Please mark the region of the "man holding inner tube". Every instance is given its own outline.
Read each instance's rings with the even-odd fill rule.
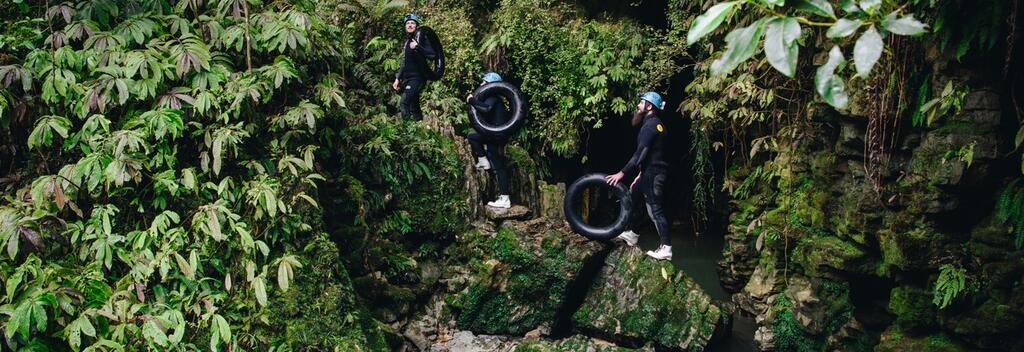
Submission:
[[[507,141],[507,137],[490,137],[484,136],[474,131],[470,132],[467,136],[473,155],[477,157],[476,168],[482,170],[493,169],[499,188],[500,194],[495,201],[488,202],[486,206],[498,208],[510,208],[511,204],[509,196],[509,173],[506,167],[506,162],[503,150]],[[467,96],[467,103],[490,124],[497,125],[502,125],[508,122],[509,118],[506,108],[498,95],[493,94],[480,100],[471,94]],[[494,72],[488,72],[482,76],[482,85],[489,83],[502,81],[501,76]]]
[[[427,65],[425,57],[433,57],[435,54],[429,46],[420,46],[415,37],[416,31],[420,24],[420,18],[411,12],[404,17],[404,29],[407,37],[404,44],[403,58],[392,86],[394,90],[401,92],[400,108],[403,119],[411,116],[416,121],[422,120],[422,112],[420,106],[420,97],[427,80],[427,72],[430,68]]]
[[[638,135],[637,148],[623,169],[617,173],[606,177],[607,183],[614,186],[628,173],[639,172],[629,188],[638,185],[644,198],[648,214],[654,223],[660,239],[660,245],[656,250],[646,252],[649,256],[663,260],[671,260],[672,254],[669,238],[668,222],[662,206],[663,190],[667,175],[668,164],[665,158],[666,130],[662,121],[656,114],[656,110],[664,109],[664,103],[660,95],[654,92],[647,92],[640,95],[640,99],[637,105],[637,109],[632,118],[632,126],[642,124]],[[638,240],[638,234],[629,229],[621,234],[617,238],[623,240],[628,246],[635,246]]]

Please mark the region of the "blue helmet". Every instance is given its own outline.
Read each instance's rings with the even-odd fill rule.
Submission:
[[[402,22],[404,24],[410,20],[414,21],[418,26],[420,23],[420,19],[417,15],[413,13],[408,13],[404,18]]]
[[[501,81],[502,81],[502,77],[498,74],[494,72],[486,72],[482,77],[482,78],[485,82],[490,83]]]
[[[654,92],[647,92],[639,95],[640,98],[652,104],[656,109],[663,110],[665,104],[662,98],[658,93]]]

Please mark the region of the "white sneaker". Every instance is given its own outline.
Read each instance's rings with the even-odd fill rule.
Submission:
[[[636,246],[638,239],[639,235],[631,230],[628,230],[623,232],[615,238],[622,240],[629,246]]]
[[[478,161],[476,165],[475,164],[476,169],[483,170],[487,170],[491,169],[491,165],[486,157],[477,157]]]
[[[504,208],[506,209],[511,207],[511,203],[508,195],[500,195],[495,201],[489,202],[488,201],[487,206],[497,208]]]
[[[647,251],[646,254],[656,259],[663,260],[671,260],[672,256],[671,246],[660,245],[656,251]]]

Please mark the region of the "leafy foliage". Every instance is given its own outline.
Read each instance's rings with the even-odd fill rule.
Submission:
[[[381,205],[364,218],[367,228],[386,222],[376,212],[407,215],[408,220],[382,227],[447,231],[461,223],[457,177],[436,177],[441,170],[451,173],[458,160],[437,150],[450,147],[435,132],[378,116],[372,119],[354,118],[351,103],[374,109],[384,104],[359,93],[365,86],[350,74],[354,28],[329,21],[320,5],[299,0],[267,2],[239,1],[122,2],[78,1],[4,12],[0,53],[1,112],[6,125],[9,108],[20,105],[28,122],[22,144],[34,151],[11,162],[19,163],[20,190],[0,201],[0,245],[4,250],[0,267],[5,293],[0,300],[3,349],[112,350],[274,349],[293,342],[281,338],[279,318],[268,314],[277,297],[295,292],[309,259],[295,249],[324,229],[318,189],[328,176],[344,178],[371,173],[395,178],[382,185],[401,191],[406,205]],[[340,163],[347,167],[325,171],[323,161]],[[367,149],[366,159],[342,152]],[[29,17],[9,26],[6,18]],[[419,158],[431,158],[445,169]],[[403,135],[384,130],[398,127]]]
[[[495,33],[488,34],[483,43],[484,54],[505,53],[509,74],[521,81],[521,90],[528,96],[531,116],[523,129],[536,150],[551,151],[560,156],[573,157],[579,155],[586,128],[601,126],[604,119],[629,113],[634,107],[636,93],[656,87],[680,69],[669,59],[682,54],[682,49],[673,43],[670,35],[639,26],[626,20],[608,21],[586,21],[571,5],[535,0],[505,0],[494,14]]]
[[[1014,243],[1017,249],[1021,249],[1024,244],[1024,188],[1020,184],[1020,179],[1016,178],[1007,185],[1000,193],[996,206],[996,218],[1002,223],[1010,225],[1012,229],[1012,233],[1015,239]]]
[[[824,0],[802,0],[788,3],[772,1],[736,1],[721,3],[713,6],[692,22],[687,37],[687,44],[691,45],[715,31],[732,13],[748,11],[755,19],[748,26],[732,29],[725,38],[725,50],[717,60],[712,63],[710,72],[715,75],[725,75],[736,69],[739,65],[753,57],[763,35],[765,39],[762,51],[774,68],[787,77],[794,77],[798,54],[802,27],[819,28],[827,27],[826,36],[833,39],[839,39],[853,35],[861,28],[865,28],[853,47],[853,58],[858,77],[867,77],[882,55],[884,45],[880,31],[897,35],[914,36],[924,34],[927,26],[915,19],[913,14],[904,13],[905,6],[897,3],[874,1],[844,1],[842,8],[846,15],[838,18],[831,2]],[[816,92],[826,103],[840,109],[845,108],[849,100],[844,81],[837,73],[847,63],[841,47],[837,45],[830,50],[827,62],[819,66],[815,78]]]
[[[965,291],[966,283],[965,269],[956,267],[949,264],[945,264],[940,267],[939,275],[933,287],[933,303],[940,308],[945,308],[950,305],[953,301]]]

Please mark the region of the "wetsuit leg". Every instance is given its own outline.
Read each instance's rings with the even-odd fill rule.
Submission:
[[[640,181],[645,200],[646,208],[651,219],[654,223],[662,245],[670,245],[669,230],[669,225],[662,206],[663,200],[663,191],[666,175],[664,172],[653,172],[651,173],[645,172]]]
[[[484,137],[478,133],[474,131],[475,132],[470,132],[467,136],[468,143],[470,144],[473,156],[477,158],[486,156],[486,152],[484,148]]]
[[[422,119],[422,113],[420,107],[420,99],[422,91],[424,87],[424,81],[420,79],[409,79],[404,82],[404,90],[401,97],[400,106],[403,118],[407,118],[411,117],[415,120],[418,121]]]
[[[507,195],[509,194],[509,174],[506,163],[506,159],[504,153],[504,149],[505,141],[493,141],[486,143],[486,148],[487,156],[495,173],[495,176],[500,190],[500,194]]]

